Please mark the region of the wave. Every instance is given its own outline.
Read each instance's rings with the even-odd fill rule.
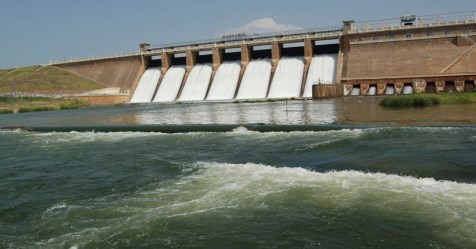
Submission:
[[[289,124],[275,124],[253,123],[248,124],[192,124],[170,125],[166,124],[152,125],[120,125],[84,126],[43,126],[17,127],[23,131],[38,132],[70,132],[74,131],[83,132],[149,132],[174,133],[203,132],[230,132],[239,127],[244,127],[249,130],[264,132],[281,132],[304,131],[322,131],[361,128],[363,126],[359,126],[330,124],[299,125]]]
[[[234,164],[210,162],[200,162],[182,167],[183,178],[153,184],[138,192],[127,196],[111,196],[72,204],[58,203],[45,210],[40,227],[60,226],[62,234],[56,237],[40,241],[36,245],[45,247],[56,245],[83,246],[130,236],[159,236],[163,233],[168,236],[185,231],[193,233],[187,225],[173,226],[169,224],[196,222],[212,230],[214,225],[226,230],[239,225],[251,215],[255,216],[260,214],[293,216],[304,213],[311,214],[308,218],[312,220],[317,217],[324,222],[333,222],[344,214],[358,214],[371,217],[379,215],[396,222],[402,219],[415,220],[427,227],[439,227],[436,236],[450,240],[458,239],[476,243],[476,208],[476,185],[424,178],[354,171],[332,171],[323,173],[310,171],[302,168],[280,168],[258,164]],[[346,226],[353,226],[356,230],[361,225],[355,220],[348,220]],[[291,224],[274,223],[274,218],[263,222],[285,227]],[[220,221],[212,217],[222,217],[226,220],[236,220],[237,223]]]
[[[431,136],[437,145],[446,140],[450,137],[456,141],[471,143],[475,141],[474,136],[468,136],[468,133],[472,133],[473,128],[455,127],[393,127],[361,128],[313,131],[309,130],[283,131],[274,131],[264,132],[252,129],[245,126],[237,126],[230,130],[222,132],[201,131],[174,133],[150,132],[139,131],[107,132],[90,131],[86,132],[71,131],[67,132],[25,133],[16,133],[11,135],[25,136],[32,139],[32,143],[41,144],[48,146],[67,144],[103,142],[110,143],[126,141],[130,142],[134,139],[161,137],[163,141],[168,141],[177,137],[189,138],[198,137],[203,138],[203,143],[219,141],[224,138],[239,138],[248,143],[257,140],[261,144],[266,145],[266,143],[287,143],[294,152],[305,151],[313,151],[325,148],[335,147],[337,150],[339,146],[360,139],[365,142],[372,142],[376,140],[380,140],[385,144],[387,140],[394,142],[397,138],[402,143],[406,143],[405,139],[412,138],[419,138],[415,142],[415,146],[418,144],[424,145],[427,141],[427,136]],[[156,146],[152,139],[142,141],[149,146]]]
[[[308,137],[322,137],[326,136],[342,138],[345,137],[358,137],[363,133],[363,129],[349,129],[322,131],[293,131],[287,132],[283,131],[269,132],[261,132],[248,129],[243,126],[239,126],[227,132],[212,132],[202,131],[179,133],[146,132],[138,131],[112,132],[102,132],[94,131],[80,132],[76,131],[60,132],[30,133],[15,132],[19,135],[29,137],[32,141],[34,143],[44,144],[49,146],[55,144],[74,144],[81,143],[104,142],[112,143],[117,142],[126,141],[130,139],[141,138],[162,137],[167,138],[180,136],[191,137],[198,136],[202,137],[219,136],[240,136],[242,137],[268,139],[270,138],[281,139],[307,136]]]
[[[39,141],[47,143],[82,143],[102,141],[118,142],[132,138],[137,138],[146,137],[166,135],[164,133],[160,133],[136,132],[97,132],[93,131],[85,132],[69,131],[71,132],[58,132],[36,133],[32,133],[28,136]]]

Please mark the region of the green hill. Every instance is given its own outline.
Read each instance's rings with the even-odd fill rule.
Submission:
[[[0,70],[0,94],[16,93],[25,94],[65,94],[80,93],[104,88],[106,86],[93,81],[76,75],[53,66],[32,66],[13,69],[4,69]]]

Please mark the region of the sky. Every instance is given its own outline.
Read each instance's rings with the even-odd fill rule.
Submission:
[[[366,21],[370,20],[396,18],[406,14],[425,15],[472,11],[476,11],[476,0],[331,0],[327,1],[313,0],[126,0],[0,0],[0,68],[10,68],[33,65],[46,64],[56,60],[74,59],[113,55],[139,51],[139,43],[162,44],[215,38],[227,33],[256,33],[321,27],[340,26],[344,20]]]

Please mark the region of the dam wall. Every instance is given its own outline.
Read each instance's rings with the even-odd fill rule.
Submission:
[[[352,32],[348,35],[348,46],[344,53],[345,60],[342,73],[342,81],[350,83],[367,82],[384,83],[396,78],[414,78],[449,77],[460,76],[460,78],[476,73],[476,49],[473,49],[476,43],[476,23],[471,24],[447,26],[443,27],[428,27],[405,29],[394,31],[385,31],[360,33]]]
[[[146,103],[155,102],[217,100],[326,97],[328,91],[336,95],[365,95],[408,94],[416,92],[467,92],[475,90],[476,72],[476,12],[462,13],[419,17],[413,16],[367,22],[344,21],[342,26],[253,35],[233,34],[214,39],[158,45],[141,44],[139,53],[127,57],[67,63],[56,65],[65,69],[109,86],[120,87],[122,92],[129,93],[132,102]],[[157,77],[140,77],[160,70]]]
[[[474,13],[459,20],[454,16],[442,22],[439,16],[431,17],[429,21],[422,22],[420,18],[413,18],[411,25],[389,26],[381,25],[377,28],[352,22],[343,22],[347,30],[341,38],[342,69],[339,82],[342,86],[344,95],[373,95],[396,94],[454,92],[470,92],[475,89],[476,71],[476,17]]]
[[[122,93],[130,93],[134,91],[141,76],[148,66],[149,59],[136,54],[135,56],[117,57],[103,59],[61,63],[54,65],[82,77],[95,81],[102,84],[106,87],[118,87]]]
[[[156,47],[148,45],[141,48],[141,53],[152,59],[148,62],[149,67],[144,75],[150,70],[160,69],[163,75],[158,82],[154,81],[149,82],[149,87],[144,88],[152,89],[157,85],[152,102],[219,100],[223,101],[237,99],[242,100],[276,98],[311,98],[310,85],[315,82],[322,82],[330,85],[336,74],[335,67],[339,46],[340,27],[331,29],[300,31],[296,34],[280,36],[276,34],[264,35],[251,39],[237,36],[236,40],[213,41],[212,47],[209,41],[187,44],[170,44],[165,47]],[[142,91],[143,80],[141,79],[140,87],[132,96],[131,102],[151,102],[150,97]],[[184,70],[183,74],[174,76],[179,69]],[[330,44],[326,43],[320,44],[324,40],[331,40]]]
[[[469,73],[473,72],[476,65],[476,51],[471,51],[469,55],[448,70],[442,71],[469,47],[468,45],[458,45],[456,36],[430,39],[405,41],[406,40],[375,43],[359,43],[351,44],[351,48],[349,52],[345,73],[343,76],[344,80],[372,78],[376,79],[380,78],[409,77],[430,75],[449,74]]]

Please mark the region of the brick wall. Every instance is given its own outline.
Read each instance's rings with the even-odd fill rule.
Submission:
[[[463,53],[466,49],[470,48],[470,44],[464,43],[458,44],[456,36],[444,38],[405,40],[380,42],[356,43],[350,44],[350,48],[346,53],[347,63],[343,72],[343,78],[371,78],[402,77],[420,75],[437,75],[446,67]],[[466,73],[476,73],[476,48],[445,72],[445,74]]]

